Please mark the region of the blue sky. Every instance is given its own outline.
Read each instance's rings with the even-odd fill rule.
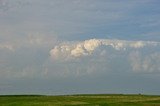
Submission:
[[[159,84],[160,69],[160,13],[159,0],[80,0],[13,0],[0,0],[0,94],[23,94],[27,93],[50,94],[62,94],[85,93],[135,93],[156,94],[160,94],[160,82]]]

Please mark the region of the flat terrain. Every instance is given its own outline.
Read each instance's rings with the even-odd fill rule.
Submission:
[[[97,95],[79,95],[53,96],[46,96],[26,95],[4,96],[0,96],[0,106],[160,106],[160,96],[139,95],[122,95],[120,94],[114,95],[108,94],[110,95],[104,94],[100,94],[102,95],[95,94]]]

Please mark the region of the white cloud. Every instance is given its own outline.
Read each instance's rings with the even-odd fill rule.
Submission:
[[[70,57],[75,58],[81,57],[84,56],[89,56],[93,54],[96,49],[97,48],[103,46],[107,47],[111,47],[116,50],[125,50],[130,48],[133,49],[137,49],[142,48],[148,45],[151,46],[155,46],[159,44],[159,42],[143,41],[133,41],[119,40],[103,39],[89,39],[91,40],[87,40],[79,42],[75,43],[77,42],[71,42],[63,43],[59,45],[56,45],[50,52],[51,57],[55,59],[61,58],[62,59],[66,59]]]
[[[107,39],[90,39],[90,40],[71,42],[62,42],[61,44],[57,45],[52,49],[50,51],[51,60],[53,60],[53,63],[51,62],[54,66],[48,69],[52,70],[56,68],[57,69],[61,70],[62,73],[66,73],[67,71],[67,75],[74,75],[77,71],[79,75],[92,74],[96,73],[99,74],[101,73],[106,74],[112,72],[118,72],[123,73],[127,72],[150,73],[160,72],[160,57],[159,48],[160,44],[159,42],[149,41],[129,41],[125,40]],[[64,67],[63,69],[61,65],[65,65],[65,69]],[[55,65],[56,64],[60,64],[59,65]]]

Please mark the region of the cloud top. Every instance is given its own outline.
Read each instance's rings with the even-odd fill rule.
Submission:
[[[55,46],[50,52],[50,54],[53,59],[57,59],[61,58],[65,59],[72,58],[79,58],[85,56],[89,56],[93,54],[96,50],[96,49],[104,46],[105,47],[111,47],[113,49],[118,51],[121,50],[125,51],[127,49],[137,49],[144,48],[146,46],[156,46],[160,44],[159,42],[147,41],[128,41],[124,40],[108,39],[92,39],[83,41],[75,42],[66,42]]]

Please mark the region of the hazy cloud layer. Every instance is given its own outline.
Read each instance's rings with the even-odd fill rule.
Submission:
[[[1,18],[0,23],[1,23],[0,28],[1,36],[7,36],[11,35],[15,37],[24,36],[28,35],[28,33],[36,32],[48,34],[49,33],[56,33],[60,39],[66,40],[72,40],[94,38],[109,38],[132,39],[139,40],[137,39],[146,40],[153,40],[160,41],[159,34],[160,34],[159,29],[160,24],[159,23],[159,17],[160,19],[159,10],[159,0],[148,0],[142,1],[138,0],[130,1],[111,1],[81,0],[66,0],[68,1],[62,0],[59,1],[55,0],[22,0],[0,0],[0,14]]]

